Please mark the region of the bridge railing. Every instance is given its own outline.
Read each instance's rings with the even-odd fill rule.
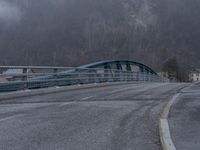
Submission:
[[[157,75],[143,72],[135,72],[119,70],[114,69],[92,68],[85,68],[63,67],[46,67],[28,66],[30,67],[24,66],[0,66],[0,92],[5,92],[21,90],[29,89],[44,88],[58,86],[66,86],[78,84],[102,83],[109,82],[130,82],[135,81],[135,82],[139,81],[146,82],[164,82],[169,81],[164,78]]]

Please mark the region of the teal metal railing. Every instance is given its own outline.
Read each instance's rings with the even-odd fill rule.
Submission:
[[[67,67],[49,67],[27,66],[0,66],[0,92],[7,92],[21,90],[41,88],[45,88],[57,86],[67,86],[79,84],[103,83],[108,82],[108,83],[117,82],[139,82],[137,81],[144,82],[168,82],[168,79],[162,77],[158,75],[137,71],[139,72],[126,71],[114,69],[91,68]]]

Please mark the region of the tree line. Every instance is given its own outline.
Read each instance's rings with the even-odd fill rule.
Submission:
[[[6,0],[3,5],[7,5],[7,8],[17,9],[19,13],[18,20],[5,20],[0,19],[0,65],[43,65],[66,66],[78,66],[83,64],[100,60],[111,59],[128,59],[138,61],[150,66],[159,71],[160,71],[168,60],[175,57],[179,64],[183,69],[193,67],[198,67],[200,64],[199,60],[200,52],[200,31],[199,27],[200,23],[200,1],[194,0],[111,0],[42,0],[38,1],[32,0]]]

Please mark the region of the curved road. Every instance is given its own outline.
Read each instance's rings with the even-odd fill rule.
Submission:
[[[172,139],[173,140],[177,150],[199,150],[200,148],[200,82],[198,83],[192,84],[192,85],[185,89],[180,92],[180,96],[178,98],[172,106],[169,120],[169,124],[171,133]]]
[[[138,84],[133,84],[97,87],[87,89],[83,89],[45,95],[14,99],[0,102],[0,149],[3,150],[161,150],[161,146],[159,138],[158,121],[159,114],[170,97],[180,89],[186,86],[186,84],[168,83],[142,83]]]

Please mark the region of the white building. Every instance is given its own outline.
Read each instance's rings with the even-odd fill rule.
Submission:
[[[200,81],[200,69],[196,69],[192,71],[191,71],[189,75],[189,77],[190,81],[195,82]]]

